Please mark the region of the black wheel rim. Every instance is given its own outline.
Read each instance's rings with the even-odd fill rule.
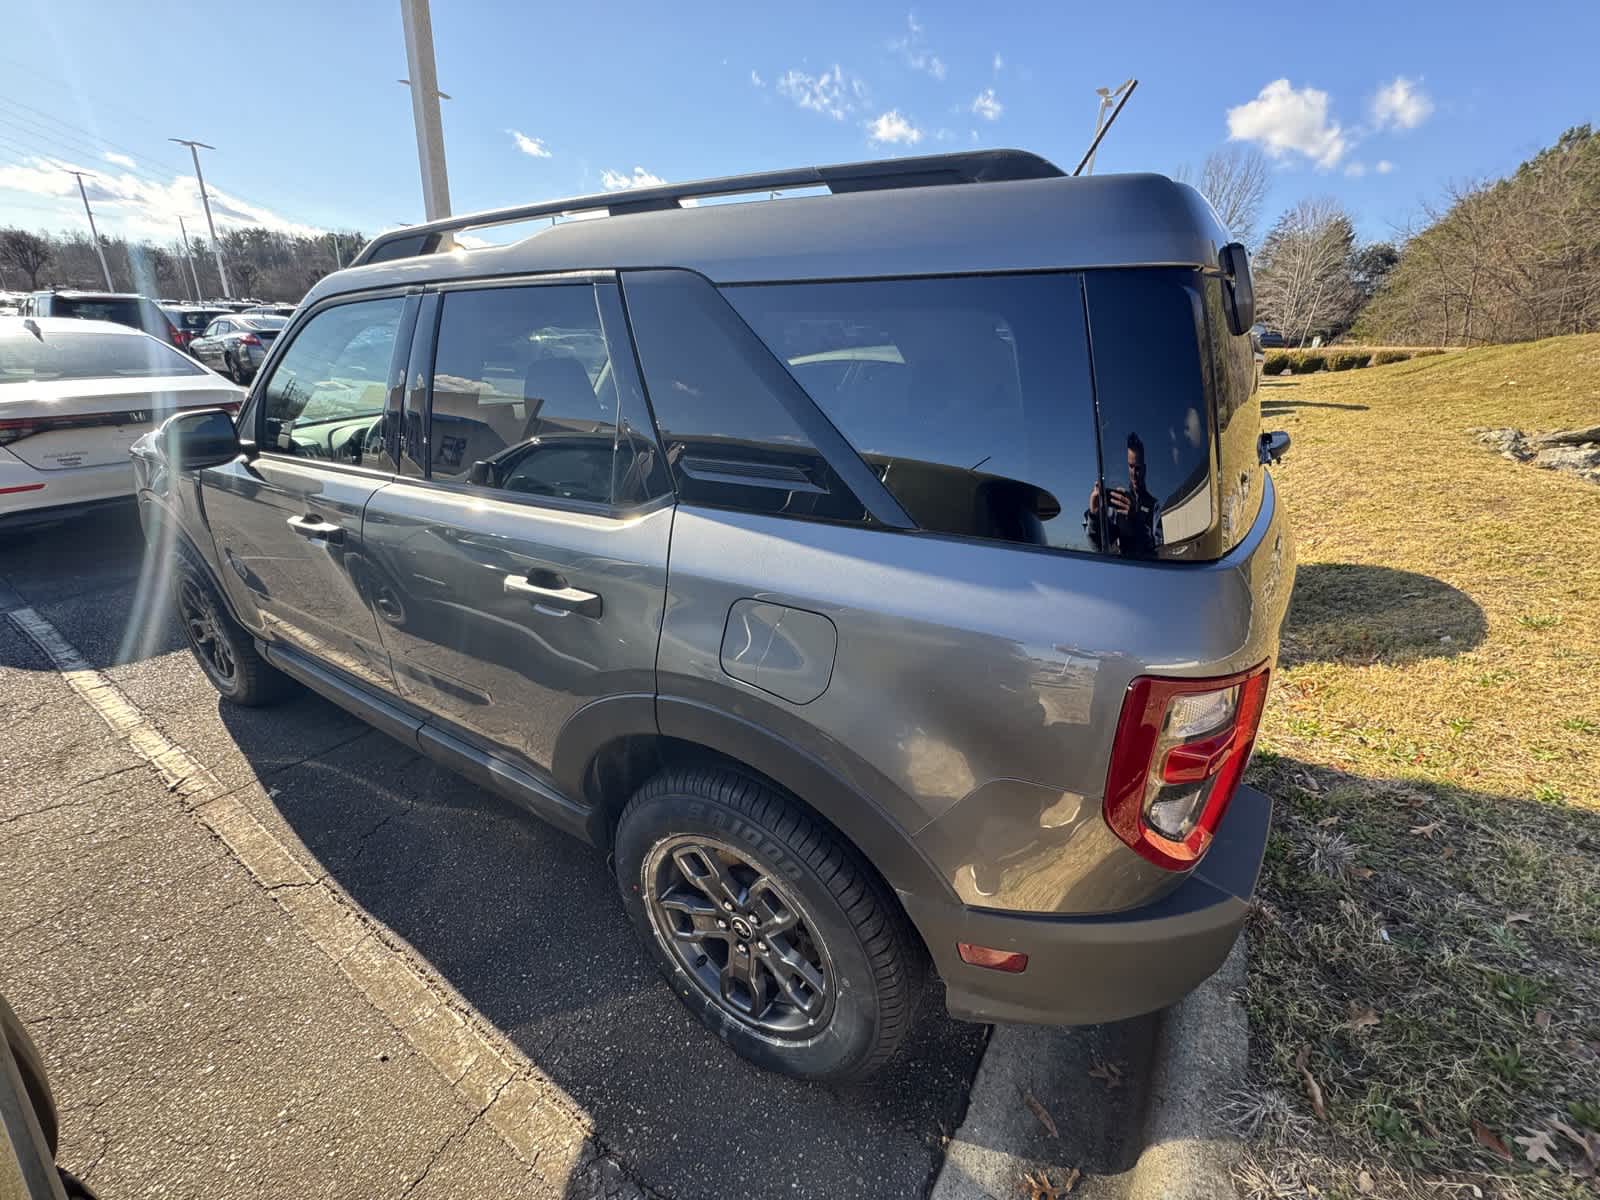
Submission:
[[[191,646],[205,668],[219,682],[231,685],[236,675],[237,666],[233,651],[222,628],[214,607],[202,588],[192,580],[184,579],[179,588],[179,613]]]
[[[815,934],[815,926],[791,891],[739,850],[712,838],[693,836],[663,840],[652,849],[643,867],[646,906],[656,935],[703,993],[729,1016],[769,1037],[796,1041],[817,1035],[831,1020],[835,997],[834,974],[827,948]]]

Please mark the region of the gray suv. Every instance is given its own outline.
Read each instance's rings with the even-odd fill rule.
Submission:
[[[1101,1022],[1169,1005],[1219,966],[1243,921],[1267,839],[1270,801],[1243,784],[1294,573],[1293,545],[1266,466],[1287,440],[1259,432],[1248,263],[1196,191],[1154,175],[1071,178],[1035,155],[1001,151],[773,172],[474,214],[387,233],[314,288],[270,351],[236,424],[222,411],[178,415],[134,449],[146,534],[175,555],[175,604],[200,665],[228,701],[262,705],[297,681],[612,856],[625,909],[675,992],[712,1031],[757,1064],[810,1079],[854,1078],[883,1064],[912,1025],[925,981],[937,975],[951,1013],[974,1021]],[[581,212],[605,219],[563,221],[506,247],[459,249],[452,235],[468,228]],[[800,188],[819,194],[737,204],[688,201]]]

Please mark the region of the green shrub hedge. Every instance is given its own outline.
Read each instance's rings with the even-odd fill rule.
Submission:
[[[1399,362],[1422,356],[1442,354],[1443,349],[1431,348],[1412,351],[1392,349],[1376,350],[1332,347],[1317,350],[1301,349],[1285,349],[1266,351],[1261,368],[1265,375],[1276,376],[1288,372],[1295,374],[1309,374],[1322,370],[1343,371]]]
[[[1369,352],[1360,352],[1347,351],[1335,353],[1329,356],[1329,370],[1340,371],[1367,367],[1371,363],[1373,355]]]

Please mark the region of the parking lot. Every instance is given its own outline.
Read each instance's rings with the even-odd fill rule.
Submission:
[[[890,1069],[865,1086],[829,1090],[762,1073],[731,1054],[681,1008],[637,947],[603,860],[310,694],[263,711],[222,707],[180,640],[131,510],[10,538],[0,556],[0,693],[9,732],[0,761],[0,980],[43,1048],[64,1121],[63,1161],[104,1195],[522,1195],[920,1196],[929,1188],[966,1105],[988,1030],[950,1020],[931,996],[912,1039]],[[1101,1171],[1121,1168],[1129,1088],[1084,1112],[1060,1111],[1060,1155]],[[425,1026],[447,1008],[446,1024],[479,1048],[454,1069]],[[321,932],[308,888],[326,890],[355,935]],[[178,752],[164,772],[147,761],[151,745]],[[60,633],[53,662],[37,641],[40,627]],[[1035,1091],[1049,1098],[1053,1064],[1042,1064]],[[61,672],[63,645],[84,661]],[[515,1092],[536,1102],[507,1112]]]

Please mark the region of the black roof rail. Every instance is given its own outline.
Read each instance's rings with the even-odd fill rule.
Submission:
[[[818,167],[801,167],[602,193],[477,212],[404,227],[378,235],[350,262],[352,267],[401,258],[425,255],[451,248],[450,235],[468,229],[601,210],[612,216],[680,208],[684,200],[711,196],[749,194],[792,188],[826,186],[833,193],[1061,177],[1066,173],[1046,159],[1026,151],[999,149],[861,162]]]

